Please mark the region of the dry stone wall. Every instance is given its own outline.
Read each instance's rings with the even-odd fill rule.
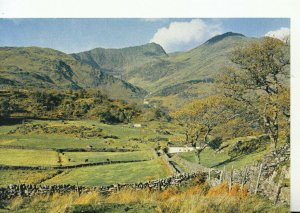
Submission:
[[[274,203],[283,202],[290,203],[290,188],[286,181],[290,179],[289,169],[287,165],[290,159],[290,150],[289,145],[285,145],[287,146],[282,147],[276,152],[272,152],[264,157],[261,162],[254,162],[252,165],[237,169],[232,167],[223,169],[207,168],[195,163],[190,162],[176,155],[172,156],[172,160],[176,162],[187,172],[201,172],[207,174],[207,181],[213,186],[217,185],[225,181],[228,182],[229,189],[231,188],[232,184],[237,183],[248,188],[250,194],[260,194],[274,201]]]
[[[289,147],[287,146],[276,152],[278,153],[273,152],[265,157],[262,162],[256,162],[252,165],[239,169],[230,168],[220,169],[207,168],[189,163],[182,159],[177,162],[192,170],[197,170],[196,172],[184,173],[178,173],[169,177],[150,181],[131,184],[124,184],[118,183],[114,185],[106,186],[99,186],[91,187],[71,185],[32,185],[28,184],[10,185],[7,187],[0,188],[0,199],[9,199],[19,195],[22,196],[31,196],[41,194],[47,194],[58,193],[62,194],[72,192],[85,193],[91,191],[98,191],[103,194],[107,194],[113,192],[126,188],[138,190],[146,189],[155,190],[163,190],[171,186],[179,185],[182,183],[193,179],[200,175],[204,175],[209,183],[213,186],[217,185],[225,181],[228,182],[229,191],[234,183],[237,183],[248,188],[249,192],[252,194],[261,194],[274,201],[274,203],[281,202],[289,203],[290,199],[289,194],[290,190],[289,186],[285,181],[290,179],[288,164],[290,158],[289,153]],[[170,160],[167,155],[155,153],[169,162]],[[173,166],[174,171],[179,172],[174,168]],[[168,164],[172,168],[172,164]]]
[[[94,166],[112,164],[126,163],[130,163],[147,161],[150,159],[145,159],[143,160],[130,160],[116,161],[112,160],[100,162],[89,163],[72,165],[60,166],[14,166],[4,165],[0,165],[0,170],[9,170],[7,169],[15,170],[19,169],[26,170],[38,170],[57,169],[68,169],[77,168]]]
[[[0,200],[4,200],[13,198],[17,196],[28,197],[39,195],[47,195],[56,193],[63,194],[72,192],[76,192],[80,194],[83,193],[87,193],[93,191],[97,191],[103,194],[108,194],[112,192],[116,192],[123,189],[128,189],[141,190],[145,189],[156,190],[164,190],[171,186],[177,186],[184,182],[191,180],[202,174],[200,173],[190,173],[192,174],[183,173],[181,174],[178,174],[168,177],[160,179],[144,182],[128,184],[117,184],[105,186],[96,186],[92,187],[72,185],[44,185],[22,184],[16,185],[12,184],[6,187],[0,188]]]
[[[64,148],[59,149],[51,148],[44,148],[25,146],[6,145],[0,145],[0,148],[7,149],[16,149],[35,150],[44,150],[61,152],[127,152],[142,151],[138,149],[134,149],[116,148],[93,148],[95,147],[89,148]]]

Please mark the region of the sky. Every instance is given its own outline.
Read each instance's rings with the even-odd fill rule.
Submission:
[[[257,37],[270,36],[282,39],[289,35],[290,31],[290,20],[286,18],[230,18],[195,18],[145,19],[127,19],[114,18],[106,19],[102,18],[94,19],[56,19],[52,18],[46,19],[27,19],[0,19],[0,46],[36,46],[56,49],[68,53],[74,53],[88,50],[99,47],[106,48],[120,48],[145,44],[151,42],[159,43],[168,53],[173,52],[189,50],[200,45],[213,36],[227,32],[234,32],[243,34],[250,37]]]

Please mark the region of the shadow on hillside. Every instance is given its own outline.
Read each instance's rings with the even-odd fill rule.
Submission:
[[[9,125],[13,125],[20,124],[27,118],[1,118],[0,121],[0,126]]]
[[[213,166],[210,168],[216,168],[214,167],[222,166],[226,164],[230,163],[234,161],[242,158],[244,156],[239,156],[231,158],[230,158]]]

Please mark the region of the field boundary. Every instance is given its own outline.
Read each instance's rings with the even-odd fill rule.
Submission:
[[[25,146],[20,146],[4,145],[0,145],[0,149],[14,149],[33,150],[43,150],[61,152],[130,152],[141,151],[143,150],[135,149],[127,149],[119,148],[121,149],[111,148],[57,148],[59,149],[53,148],[45,148]]]
[[[59,166],[23,166],[5,165],[0,165],[0,170],[37,170],[62,169],[67,169],[78,168],[94,166],[105,165],[114,164],[127,163],[131,163],[148,161],[151,159],[142,159],[144,160],[140,160],[114,161],[106,161],[90,163],[80,164],[73,165]]]
[[[92,191],[96,191],[102,194],[106,195],[113,192],[117,192],[123,189],[141,190],[145,189],[162,191],[172,186],[178,186],[185,182],[197,178],[202,181],[207,181],[212,187],[221,184],[226,184],[230,193],[234,184],[239,184],[236,186],[245,187],[249,194],[256,194],[258,193],[277,203],[279,202],[288,203],[290,200],[289,195],[290,187],[281,183],[285,175],[289,173],[289,171],[285,169],[283,170],[278,183],[276,183],[274,174],[277,174],[276,169],[265,162],[254,166],[249,166],[242,169],[236,169],[220,170],[208,168],[208,171],[201,171],[189,173],[178,173],[167,177],[154,180],[136,183],[119,183],[104,186],[102,185],[88,186],[64,184],[52,185],[38,184],[40,185],[32,184],[11,184],[6,187],[0,187],[0,199],[10,199],[17,196],[28,197],[35,195],[47,195],[55,193],[63,194],[72,192],[76,192],[80,195],[82,193],[88,193]]]
[[[201,176],[203,177],[206,175],[203,173],[181,173],[177,174],[163,178],[150,181],[135,183],[119,183],[111,185],[101,186],[103,185],[93,186],[72,185],[68,184],[51,185],[39,184],[40,185],[32,184],[11,184],[6,187],[0,187],[0,199],[4,200],[13,198],[17,196],[28,197],[35,195],[44,195],[56,193],[63,194],[71,192],[78,192],[78,194],[84,193],[88,193],[92,191],[97,191],[102,194],[107,194],[118,191],[124,189],[129,189],[140,190],[145,189],[164,190],[171,186],[179,185],[184,182],[194,179]]]

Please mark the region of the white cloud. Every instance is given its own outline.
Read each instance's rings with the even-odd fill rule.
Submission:
[[[281,40],[285,40],[289,38],[290,34],[290,30],[289,28],[285,28],[283,27],[277,30],[271,31],[270,31],[265,34],[265,36],[276,38]]]
[[[150,42],[154,42],[159,44],[168,52],[180,51],[189,49],[194,47],[202,43],[213,36],[221,33],[221,28],[219,24],[208,25],[207,23],[200,19],[193,19],[189,22],[171,22],[169,26],[158,29],[154,35]]]

